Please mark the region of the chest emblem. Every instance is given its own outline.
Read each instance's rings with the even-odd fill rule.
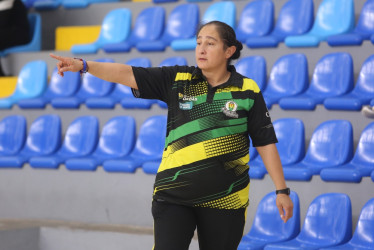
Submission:
[[[239,116],[237,112],[236,111],[238,107],[238,105],[233,101],[228,101],[222,109],[223,112],[226,116],[234,118],[238,118]]]

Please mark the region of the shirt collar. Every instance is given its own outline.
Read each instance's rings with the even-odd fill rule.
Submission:
[[[221,85],[220,85],[216,87],[222,88],[220,87],[235,86],[241,88],[242,88],[243,84],[243,76],[236,72],[235,66],[233,65],[229,65],[228,67],[228,71],[232,72],[231,73],[229,80],[225,83]],[[197,67],[196,67],[192,73],[192,78],[201,78],[205,80],[207,79],[205,77],[202,73],[201,69]]]

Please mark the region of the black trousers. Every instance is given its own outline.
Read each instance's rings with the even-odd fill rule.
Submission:
[[[188,250],[190,244],[196,228],[199,242],[199,246],[201,250],[236,250],[242,237],[245,223],[246,208],[236,209],[219,209],[196,207],[192,207],[168,203],[164,201],[153,201],[152,203],[152,213],[154,220],[154,233],[155,241],[154,250]]]

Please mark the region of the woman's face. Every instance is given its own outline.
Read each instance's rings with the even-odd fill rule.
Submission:
[[[215,25],[207,25],[202,28],[197,36],[197,43],[195,51],[195,56],[196,62],[198,67],[202,70],[210,71],[223,68],[226,69],[227,65],[227,59],[231,57],[232,54],[230,48],[224,49],[224,44],[216,30]]]

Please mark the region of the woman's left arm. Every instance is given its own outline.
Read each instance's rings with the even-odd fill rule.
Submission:
[[[275,186],[276,190],[284,189],[287,188],[280,159],[277,149],[275,144],[269,144],[265,146],[261,146],[255,147],[260,155],[269,174]],[[293,204],[289,196],[285,194],[277,194],[276,202],[281,218],[285,222],[292,217],[293,213]]]

